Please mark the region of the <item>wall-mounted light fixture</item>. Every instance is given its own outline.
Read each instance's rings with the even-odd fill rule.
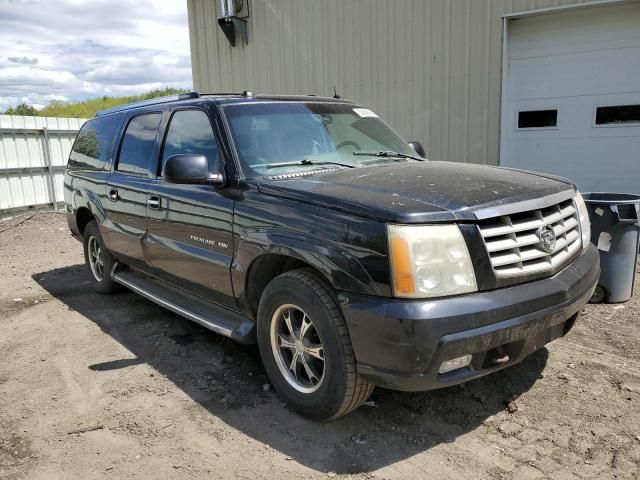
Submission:
[[[247,20],[249,13],[249,0],[220,0],[221,14],[218,18],[218,24],[229,41],[232,47],[236,45],[236,32],[239,32],[243,43],[248,43]]]

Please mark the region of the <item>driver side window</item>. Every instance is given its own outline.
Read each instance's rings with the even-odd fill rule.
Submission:
[[[214,165],[219,154],[219,148],[208,117],[204,111],[200,110],[181,110],[174,113],[170,122],[163,149],[161,167],[163,171],[166,160],[173,155],[182,154],[190,154],[203,155],[207,157],[210,168]]]

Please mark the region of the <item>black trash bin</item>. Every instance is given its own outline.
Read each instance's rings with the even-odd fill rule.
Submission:
[[[639,243],[640,225],[639,221],[640,205],[640,195],[615,193],[585,193],[583,197],[588,208],[591,225],[591,242],[597,246],[600,254],[601,274],[598,286],[591,300],[592,304],[604,301],[611,303],[626,302],[632,297]]]

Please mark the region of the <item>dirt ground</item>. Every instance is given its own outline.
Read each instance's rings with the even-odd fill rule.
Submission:
[[[105,297],[91,291],[79,243],[69,235],[63,215],[51,213],[0,220],[0,253],[0,479],[199,478],[354,478],[358,479],[443,478],[640,478],[640,295],[624,305],[589,305],[573,331],[514,367],[465,385],[432,392],[406,394],[376,388],[370,403],[342,419],[328,423],[313,423],[288,410],[270,387],[255,347],[240,346],[177,316],[130,292]],[[513,414],[504,407],[511,399],[518,408]]]

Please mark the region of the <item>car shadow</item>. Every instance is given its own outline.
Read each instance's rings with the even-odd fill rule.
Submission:
[[[367,404],[344,418],[324,423],[310,421],[289,410],[272,389],[260,361],[257,347],[241,345],[207,330],[164,309],[135,294],[126,292],[109,296],[97,294],[91,289],[88,272],[82,264],[34,274],[33,279],[51,294],[95,324],[135,355],[136,359],[116,359],[86,366],[98,376],[107,371],[147,363],[206,409],[207,414],[213,415],[244,434],[317,471],[355,474],[375,470],[423,452],[478,428],[487,418],[505,409],[506,404],[531,388],[547,364],[548,351],[541,349],[517,365],[461,386],[421,393],[404,393],[377,388]]]

